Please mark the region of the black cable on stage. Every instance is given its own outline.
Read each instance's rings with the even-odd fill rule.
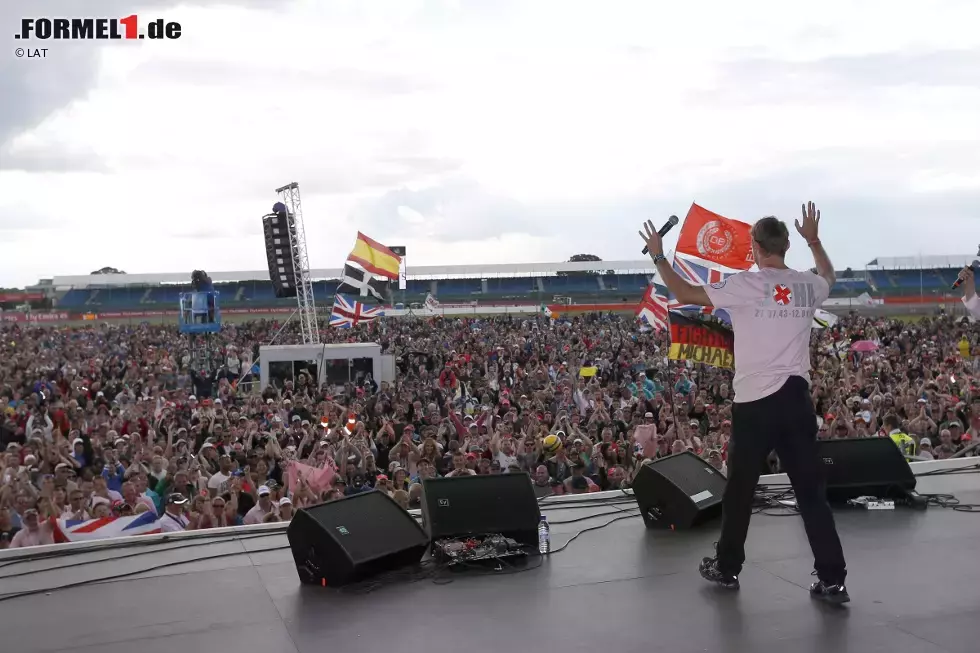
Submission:
[[[576,533],[560,547],[551,550],[547,555],[553,555],[566,549],[572,542],[585,533],[601,529],[621,520],[638,517],[641,515],[637,514],[632,514],[622,515],[609,520],[601,524],[580,530]]]
[[[974,463],[976,464],[967,465],[960,467],[936,469],[914,475],[917,477],[938,476],[965,474],[971,474],[980,473],[980,463]]]
[[[180,544],[170,544],[164,548],[138,551],[132,553],[102,558],[79,561],[67,564],[26,571],[0,575],[0,580],[19,577],[32,574],[37,574],[56,571],[63,569],[101,563],[114,562],[119,560],[149,555],[165,551],[172,551],[187,548],[238,541],[244,541],[263,538],[268,534],[248,534],[229,539],[220,539],[208,542],[191,542]],[[41,558],[34,559],[23,559],[10,562],[8,565],[33,561]],[[156,542],[161,545],[169,543]],[[61,556],[51,556],[52,559]],[[100,550],[109,550],[105,547]]]
[[[543,508],[555,509],[556,507],[567,506],[592,505],[606,503],[613,501],[635,500],[633,494],[627,493],[624,489],[620,489],[620,493],[614,496],[602,497],[594,497],[589,494],[575,495],[549,495],[538,500],[538,504]],[[547,500],[559,497],[566,497],[568,496],[577,497],[568,499],[549,501]]]
[[[607,516],[629,512],[640,509],[637,506],[632,508],[620,509],[592,514],[572,519],[551,521],[552,520],[547,521],[549,525],[558,525],[576,523],[600,517]]]
[[[556,504],[552,505],[540,505],[541,511],[550,513],[556,511],[565,510],[593,508],[600,508],[608,506],[623,505],[631,504],[636,505],[636,500],[631,498],[627,500],[615,498],[610,498],[605,500],[585,503],[573,503],[569,505]]]
[[[170,567],[210,560],[242,555],[247,555],[289,549],[288,545],[272,547],[247,551],[232,552],[199,557],[160,564],[137,570],[70,583],[58,586],[26,591],[17,593],[0,595],[0,602],[40,594],[44,594],[57,591],[118,580]]]
[[[980,513],[980,504],[964,504],[953,494],[938,493],[934,494],[923,493],[918,495],[926,500],[926,505],[930,505],[961,512]]]

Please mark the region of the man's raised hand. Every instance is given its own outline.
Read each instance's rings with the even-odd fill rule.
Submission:
[[[808,244],[818,240],[818,233],[820,218],[820,212],[812,201],[802,205],[802,225],[799,219],[795,221],[795,225],[798,232],[807,242]]]

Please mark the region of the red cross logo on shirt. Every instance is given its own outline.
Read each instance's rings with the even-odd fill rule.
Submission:
[[[788,305],[792,299],[792,291],[786,286],[778,283],[773,290],[773,298],[776,303],[783,306]]]

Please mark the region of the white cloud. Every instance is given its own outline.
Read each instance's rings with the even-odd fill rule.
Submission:
[[[203,1],[153,11],[185,27],[179,42],[100,45],[92,81],[55,112],[39,101],[33,120],[0,114],[0,237],[16,243],[0,275],[0,284],[27,283],[52,274],[84,273],[107,264],[138,272],[263,268],[260,218],[276,199],[272,189],[295,179],[302,187],[311,266],[339,266],[358,228],[383,241],[407,245],[412,264],[559,260],[585,250],[609,259],[636,258],[638,220],[684,213],[692,200],[746,221],[771,212],[793,220],[800,202],[812,198],[825,206],[826,242],[837,265],[861,265],[876,255],[956,251],[955,229],[969,229],[980,194],[980,92],[974,73],[980,60],[979,5],[973,2],[826,2],[816,17],[786,2],[692,3],[549,1],[406,0],[293,2],[216,5]],[[45,63],[63,79],[71,62],[54,45]],[[917,233],[925,211],[944,227]],[[19,220],[34,215],[43,229]]]

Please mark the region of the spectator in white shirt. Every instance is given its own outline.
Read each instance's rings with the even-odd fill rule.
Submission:
[[[246,514],[244,518],[243,523],[247,525],[263,523],[268,515],[273,512],[278,518],[279,510],[279,505],[271,500],[271,491],[268,486],[263,485],[258,488],[258,502]]]
[[[160,520],[161,530],[164,532],[179,532],[187,529],[189,525],[189,520],[184,513],[188,499],[181,494],[176,493],[168,495],[167,502],[164,514]]]
[[[219,471],[213,474],[208,481],[208,488],[212,498],[227,491],[229,482],[231,478],[232,466],[232,462],[229,455],[225,454],[220,456],[219,461]]]
[[[48,413],[46,405],[33,411],[25,426],[25,432],[32,434],[32,437],[36,435],[42,435],[49,443],[52,439],[54,425]]]

